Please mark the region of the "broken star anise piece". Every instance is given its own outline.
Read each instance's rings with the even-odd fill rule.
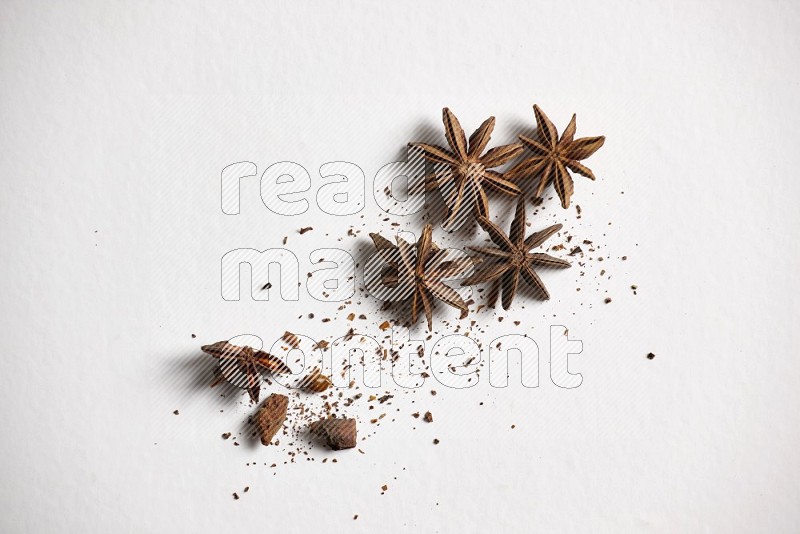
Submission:
[[[516,212],[508,235],[486,218],[480,217],[477,221],[488,234],[495,247],[467,247],[487,258],[482,269],[462,282],[464,286],[492,281],[493,285],[489,294],[489,305],[494,306],[498,292],[502,287],[502,307],[508,310],[517,291],[520,276],[533,290],[536,296],[541,299],[549,299],[549,294],[542,281],[534,269],[535,266],[563,268],[571,266],[569,262],[541,253],[535,253],[530,251],[539,246],[552,235],[561,229],[562,224],[556,224],[525,238],[525,199],[520,196],[516,208]]]
[[[255,417],[255,422],[260,434],[261,443],[265,446],[269,445],[278,431],[282,427],[285,420],[288,406],[288,397],[280,394],[270,394],[259,409]]]
[[[334,450],[339,450],[353,448],[356,446],[357,436],[357,431],[356,420],[351,418],[339,418],[331,417],[314,422],[309,425],[309,430],[312,435],[318,436],[326,441],[329,447]]]
[[[265,352],[254,349],[248,346],[239,346],[233,345],[226,341],[221,341],[213,344],[202,346],[200,350],[220,359],[219,374],[210,386],[214,387],[225,379],[239,387],[246,389],[252,401],[258,403],[262,373],[276,373],[283,374],[291,372],[290,368],[281,360]]]
[[[540,178],[536,194],[540,198],[546,186],[552,182],[564,208],[569,208],[570,199],[574,191],[574,182],[567,169],[595,180],[593,172],[579,161],[589,157],[604,145],[605,136],[590,137],[574,139],[576,128],[576,117],[575,113],[559,140],[557,129],[540,108],[534,104],[534,111],[537,123],[537,134],[535,139],[519,135],[520,139],[525,146],[532,151],[533,155],[517,164],[505,173],[506,179],[515,180],[522,178]]]
[[[483,185],[487,185],[503,194],[516,195],[521,192],[518,186],[505,178],[503,174],[489,169],[503,165],[521,153],[523,148],[520,142],[493,148],[481,155],[488,143],[495,124],[495,117],[489,117],[467,140],[458,120],[448,108],[443,108],[443,117],[445,135],[451,150],[439,146],[421,143],[411,143],[423,150],[425,159],[438,164],[445,164],[446,168],[426,177],[429,188],[439,187],[449,211],[445,225],[451,227],[459,227],[471,213],[488,218],[488,198]]]
[[[411,324],[416,323],[420,310],[424,310],[427,319],[428,329],[432,329],[432,312],[435,298],[461,311],[461,319],[467,315],[468,307],[458,292],[446,284],[445,280],[461,278],[469,273],[473,266],[473,260],[468,257],[456,255],[453,250],[441,249],[432,241],[432,225],[426,224],[415,246],[397,236],[395,245],[378,234],[370,233],[380,258],[386,263],[388,268],[381,278],[382,283],[394,290],[391,296],[392,301],[411,299]]]

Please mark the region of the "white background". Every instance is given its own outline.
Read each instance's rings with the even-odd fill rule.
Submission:
[[[85,2],[4,1],[0,10],[0,108],[2,267],[2,476],[0,522],[3,532],[465,531],[610,532],[798,532],[798,428],[798,269],[800,235],[796,157],[800,135],[800,6],[795,2],[689,2],[415,3]],[[361,247],[381,215],[368,195],[364,219],[329,217],[313,206],[300,218],[271,215],[258,198],[258,179],[242,182],[242,214],[226,217],[220,210],[220,171],[231,162],[253,161],[261,172],[274,161],[293,160],[310,170],[316,191],[321,163],[340,160],[358,163],[370,182],[381,165],[403,157],[405,144],[421,136],[441,142],[440,108],[451,106],[469,133],[491,113],[499,120],[492,144],[512,142],[516,133],[533,127],[532,103],[540,104],[561,129],[576,111],[579,136],[605,134],[607,144],[587,162],[599,177],[595,183],[577,176],[574,200],[585,212],[580,220],[550,199],[537,226],[562,220],[576,237],[601,243],[605,262],[544,275],[554,298],[544,304],[523,299],[503,324],[484,312],[482,341],[513,331],[512,317],[546,349],[548,324],[565,324],[585,348],[569,365],[584,376],[580,388],[565,391],[550,383],[545,353],[539,388],[492,389],[485,380],[474,389],[405,395],[405,407],[360,445],[365,453],[312,451],[317,461],[282,466],[287,455],[275,447],[233,446],[219,434],[238,430],[251,409],[239,393],[226,400],[204,386],[212,368],[198,356],[198,346],[245,332],[272,339],[289,329],[328,340],[348,328],[343,315],[328,325],[296,318],[310,311],[333,316],[337,305],[315,303],[302,288],[299,302],[224,302],[219,295],[220,257],[230,249],[278,247],[284,234],[302,263],[317,246]],[[440,334],[457,322],[452,310],[439,310],[436,320]],[[412,409],[433,410],[435,423],[424,426],[409,416]],[[361,299],[370,316],[368,330],[378,324],[374,303]],[[353,224],[362,234],[338,242]],[[300,238],[300,226],[316,227]]]

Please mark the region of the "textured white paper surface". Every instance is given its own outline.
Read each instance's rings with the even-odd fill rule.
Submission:
[[[2,257],[2,419],[0,529],[4,532],[489,532],[795,532],[799,530],[798,310],[800,226],[796,157],[800,136],[800,6],[794,2],[575,2],[445,3],[69,2],[4,1],[0,7],[0,142]],[[584,348],[569,364],[584,380],[575,390],[553,385],[543,356],[539,388],[492,389],[485,379],[474,389],[415,395],[417,409],[434,411],[435,423],[422,426],[404,408],[356,450],[334,455],[340,462],[283,464],[286,455],[266,447],[236,447],[218,436],[238,429],[250,411],[240,398],[221,399],[204,385],[209,376],[184,364],[201,345],[246,332],[273,339],[287,329],[327,338],[346,329],[295,318],[311,311],[333,315],[336,304],[315,304],[302,287],[299,302],[224,301],[220,295],[220,257],[230,249],[277,247],[285,234],[306,271],[311,250],[331,245],[348,248],[358,240],[334,241],[357,224],[361,241],[382,216],[368,192],[378,168],[405,156],[405,144],[421,136],[441,140],[440,108],[451,106],[469,133],[490,114],[499,120],[492,144],[512,142],[516,133],[533,127],[533,103],[539,103],[561,129],[576,111],[579,136],[605,134],[607,144],[587,162],[599,177],[595,183],[577,176],[574,201],[585,211],[578,225],[574,208],[565,213],[577,238],[602,242],[610,273],[600,277],[601,263],[546,275],[553,299],[514,314],[544,347],[549,324],[564,324]],[[314,205],[302,217],[276,217],[261,204],[257,179],[242,182],[241,214],[227,217],[220,210],[220,174],[227,164],[252,161],[260,173],[276,161],[296,161],[309,170],[316,192],[322,163],[352,161],[365,171],[368,187],[365,219],[327,216]],[[489,315],[484,341],[515,331]],[[548,201],[544,225],[562,214],[555,200]],[[436,317],[456,322],[450,310]]]

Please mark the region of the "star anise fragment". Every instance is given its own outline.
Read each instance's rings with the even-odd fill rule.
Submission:
[[[260,434],[261,443],[265,446],[269,445],[278,431],[282,427],[285,420],[288,406],[288,398],[284,395],[272,393],[267,398],[259,409],[254,419]]]
[[[489,306],[494,306],[498,292],[502,287],[502,307],[507,310],[511,305],[518,288],[520,276],[531,287],[537,297],[544,300],[549,298],[549,293],[534,268],[536,266],[562,268],[569,267],[570,263],[543,253],[530,252],[539,246],[555,233],[561,229],[562,225],[558,224],[548,227],[525,238],[526,219],[524,198],[520,196],[508,236],[487,218],[479,217],[478,222],[489,235],[495,247],[467,247],[487,258],[481,270],[463,281],[463,285],[470,285],[492,281],[493,285],[489,294]]]
[[[444,280],[461,278],[473,268],[473,260],[468,257],[458,256],[451,250],[442,250],[432,240],[432,225],[426,224],[415,246],[409,243],[399,236],[396,237],[396,245],[376,233],[370,234],[379,256],[387,265],[381,279],[384,285],[395,290],[391,296],[392,301],[411,299],[411,324],[416,323],[421,309],[427,317],[428,329],[432,329],[432,313],[434,300],[437,299],[461,311],[461,319],[467,315],[469,308],[457,291],[445,284]]]
[[[323,438],[330,448],[334,450],[338,450],[354,448],[357,442],[357,431],[356,420],[351,418],[341,418],[331,417],[314,422],[309,425],[309,429],[310,433]]]
[[[574,182],[567,169],[595,180],[593,172],[580,162],[590,156],[603,146],[605,140],[604,136],[590,137],[574,139],[576,128],[576,117],[575,113],[559,139],[557,130],[551,121],[538,106],[533,105],[537,125],[537,134],[535,139],[520,135],[519,137],[525,147],[532,151],[533,155],[517,164],[505,173],[507,180],[516,180],[520,178],[540,178],[536,196],[541,197],[546,186],[552,182],[564,209],[570,206],[570,199],[574,191]]]
[[[265,352],[254,349],[248,346],[239,346],[233,345],[226,341],[221,341],[213,344],[202,346],[200,350],[220,359],[219,374],[211,385],[215,386],[226,379],[233,384],[246,389],[252,401],[257,403],[259,398],[261,378],[264,373],[274,373],[285,374],[291,372],[290,368],[281,360]]]
[[[502,173],[491,170],[508,162],[522,152],[523,148],[520,142],[493,148],[481,155],[488,143],[495,124],[495,117],[489,117],[470,137],[468,141],[458,119],[448,108],[443,108],[443,117],[445,134],[450,150],[440,146],[421,143],[411,144],[422,149],[426,159],[435,163],[446,165],[446,169],[426,178],[429,188],[439,187],[449,211],[445,225],[450,227],[455,221],[458,227],[467,215],[474,213],[480,216],[488,217],[488,199],[484,185],[505,194],[516,195],[521,192],[518,186],[505,178]]]

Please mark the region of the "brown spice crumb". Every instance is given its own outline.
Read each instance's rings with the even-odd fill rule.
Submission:
[[[436,390],[431,390],[431,394],[432,396],[436,396],[437,394]]]
[[[612,299],[610,297],[606,297],[604,300],[605,303],[607,304],[612,302]]]
[[[650,360],[654,359],[655,358],[655,354],[651,352],[647,354],[647,359]]]
[[[432,412],[428,411],[424,414],[423,419],[424,421],[428,423],[432,423],[433,422],[433,418],[431,413]]]
[[[177,409],[173,411],[174,416],[175,415],[179,415],[179,409],[178,411]]]
[[[288,343],[291,347],[295,349],[299,347],[300,341],[298,337],[289,331],[285,331],[282,337],[282,339]]]
[[[353,518],[353,520],[357,520],[359,516],[358,514],[355,514]]]
[[[244,493],[248,492],[250,488],[248,487],[250,486],[246,486],[243,491]]]
[[[386,492],[388,489],[388,485],[384,484],[381,488],[383,492]]]
[[[231,437],[231,433],[230,432],[226,432],[221,435],[222,439],[226,440],[230,438]]]
[[[436,437],[433,441],[434,446],[435,445],[438,445],[440,442],[441,441],[437,438]]]
[[[239,500],[240,497],[239,496],[235,491],[232,495],[234,500]]]
[[[299,232],[301,235],[306,233],[309,231],[313,230],[313,227],[302,227],[304,228],[300,228]]]

